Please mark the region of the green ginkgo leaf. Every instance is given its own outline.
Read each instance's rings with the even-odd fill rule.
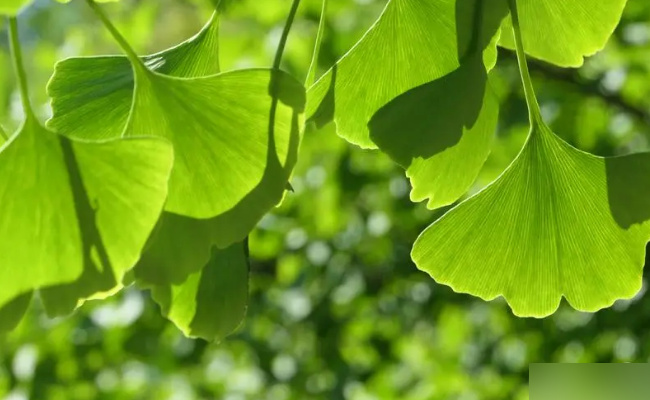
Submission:
[[[54,114],[49,126],[60,132],[72,132],[79,122],[87,133],[96,127],[101,137],[113,137],[120,128],[123,136],[163,136],[174,144],[175,159],[165,211],[200,219],[212,218],[231,209],[264,180],[269,151],[284,165],[288,165],[291,137],[295,126],[301,127],[305,98],[304,87],[286,73],[266,69],[244,70],[188,79],[162,75],[170,72],[184,76],[199,76],[218,69],[215,23],[209,23],[201,34],[177,48],[146,59],[147,68],[132,59],[135,73],[125,64],[126,58],[92,58],[69,60],[60,64],[49,86],[49,92],[53,99]],[[97,125],[109,126],[113,120],[114,127],[101,129]],[[286,177],[276,184],[286,187]],[[122,125],[124,115],[128,115],[126,126]],[[72,87],[83,88],[71,92]],[[266,210],[274,204],[264,206]]]
[[[565,67],[578,67],[583,64],[585,56],[590,56],[602,49],[620,21],[627,0],[518,0],[519,16],[521,21],[522,33],[526,53],[534,57]],[[511,19],[504,21],[503,33],[500,44],[513,50],[515,44],[513,36]]]
[[[365,148],[376,148],[369,135],[367,124],[376,111],[404,92],[447,75],[459,68],[461,59],[470,47],[485,49],[495,34],[507,10],[503,0],[496,0],[482,10],[497,18],[487,18],[481,28],[480,43],[473,42],[475,29],[475,12],[483,2],[476,0],[444,0],[432,1],[410,0],[391,0],[378,20],[355,46],[309,89],[307,116],[318,125],[322,125],[334,119],[338,134],[350,142]],[[485,53],[485,63],[489,69],[494,65],[496,58],[495,46],[489,46]]]
[[[114,284],[120,281],[124,273],[135,265],[142,247],[160,215],[167,191],[167,181],[173,158],[171,147],[166,141],[154,138],[106,141],[101,143],[73,141],[59,136],[43,128],[32,118],[28,118],[21,130],[4,144],[0,152],[0,250],[4,267],[0,269],[0,281],[8,283],[0,293],[0,307],[19,295],[35,289],[75,282],[87,269],[101,271],[111,274]],[[75,303],[86,295],[92,295],[90,286]]]
[[[238,243],[222,250],[215,250],[208,264],[200,271],[189,276],[186,281],[178,284],[165,286],[157,286],[152,289],[152,297],[160,304],[163,314],[168,318],[188,337],[198,337],[208,340],[221,340],[236,329],[241,324],[246,312],[248,297],[248,283],[249,269],[245,245],[244,243]]]
[[[116,138],[121,136],[126,125],[133,99],[134,83],[133,69],[126,56],[103,56],[97,57],[70,58],[57,63],[47,89],[52,101],[53,117],[46,123],[47,127],[70,137],[86,139],[97,139]],[[146,65],[156,72],[167,75],[188,78],[212,75],[219,72],[219,54],[218,47],[219,19],[216,12],[198,34],[177,46],[143,58]]]
[[[459,55],[460,65],[456,70],[440,78],[410,90],[394,99],[384,106],[373,116],[368,125],[371,140],[384,152],[405,168],[412,185],[411,200],[416,201],[428,200],[428,208],[436,208],[451,204],[463,195],[475,180],[489,154],[498,118],[498,101],[488,85],[488,76],[482,55],[488,49],[494,49],[496,45],[496,32],[508,9],[503,2],[500,7],[491,6],[485,11],[485,2],[479,2],[474,6],[473,23],[467,27],[473,37],[472,44],[463,55]]]
[[[17,15],[20,11],[34,0],[3,0],[0,3],[0,15],[6,15],[13,16]]]
[[[488,301],[502,295],[510,305],[516,315],[542,317],[555,312],[563,296],[576,310],[595,311],[612,304],[615,300],[634,296],[641,287],[646,242],[650,239],[650,170],[650,153],[611,158],[601,158],[577,150],[560,139],[543,124],[536,124],[522,152],[501,177],[478,194],[457,206],[423,232],[414,245],[412,256],[419,268],[429,273],[436,281],[451,286],[454,290],[475,295]]]
[[[137,81],[133,107],[124,135],[129,136],[157,135],[168,139],[174,144],[175,160],[169,185],[169,196],[164,210],[194,218],[210,218],[230,210],[262,181],[267,164],[269,149],[284,165],[289,157],[291,133],[295,126],[301,126],[305,97],[303,86],[287,73],[264,69],[234,71],[208,77],[187,79],[172,78],[143,69],[137,69]]]

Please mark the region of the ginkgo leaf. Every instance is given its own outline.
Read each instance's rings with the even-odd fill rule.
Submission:
[[[300,127],[296,124],[293,128],[289,148],[289,156],[284,167],[270,150],[267,156],[266,170],[261,182],[241,201],[231,210],[210,219],[196,219],[167,212],[163,213],[157,227],[152,234],[134,271],[135,277],[142,286],[178,283],[186,279],[188,275],[200,270],[209,260],[212,248],[225,248],[237,241],[242,241],[270,208],[279,203],[285,191],[284,187],[277,185],[282,181],[286,182],[297,160]]]
[[[114,285],[121,280],[124,273],[135,265],[141,250],[162,209],[167,191],[167,182],[173,159],[171,147],[166,141],[154,138],[121,139],[99,143],[73,141],[59,136],[43,128],[32,118],[28,118],[21,130],[2,146],[0,153],[0,250],[3,266],[0,270],[0,281],[8,283],[0,293],[0,307],[17,296],[35,289],[73,283],[89,270],[110,274]],[[73,302],[53,296],[51,309],[72,309],[57,304]],[[90,296],[95,287],[84,287],[80,296],[74,298],[74,305],[85,296]]]
[[[526,53],[536,58],[544,60],[563,67],[578,67],[583,64],[585,56],[590,56],[602,49],[614,31],[620,20],[627,0],[518,0],[517,4],[521,23],[523,41]],[[500,44],[513,50],[515,45],[512,33],[512,23],[510,18],[504,21],[503,33]]]
[[[14,16],[17,14],[30,3],[34,0],[3,0],[0,4],[0,13],[5,15]]]
[[[198,337],[208,340],[220,340],[232,332],[241,324],[246,312],[248,297],[248,281],[249,269],[245,245],[244,243],[237,243],[223,250],[215,250],[208,264],[200,271],[189,276],[186,281],[175,285],[163,286],[157,286],[152,289],[152,297],[160,304],[163,314],[168,318],[188,337]]]
[[[91,57],[71,58],[58,62],[47,89],[52,101],[53,117],[45,124],[49,128],[70,137],[86,139],[97,139],[116,138],[121,136],[126,125],[133,98],[134,84],[133,70],[126,56]],[[216,12],[197,35],[174,47],[155,54],[143,57],[145,64],[154,71],[167,75],[188,78],[212,75],[219,72],[219,58],[218,43],[219,21]]]
[[[175,160],[169,185],[169,196],[164,210],[194,218],[210,218],[230,210],[261,182],[267,165],[269,150],[284,164],[289,159],[291,132],[302,123],[305,95],[303,86],[285,72],[263,69],[234,71],[208,77],[187,79],[173,78],[140,69],[137,76],[136,92],[130,118],[124,133],[126,137],[155,135],[169,139],[174,146]],[[281,182],[283,189],[287,180]]]
[[[650,239],[650,171],[650,153],[611,158],[601,158],[579,151],[560,139],[542,123],[536,123],[522,152],[501,177],[482,191],[454,208],[424,231],[413,246],[412,257],[419,268],[429,273],[436,281],[451,286],[454,290],[475,295],[488,301],[502,295],[510,305],[516,315],[542,317],[555,312],[563,296],[577,310],[594,311],[611,305],[615,300],[634,296],[641,287],[646,242]]]
[[[15,298],[0,308],[0,334],[12,331],[20,322],[27,311],[33,297],[33,292],[29,292]]]
[[[350,142],[365,148],[376,148],[369,135],[367,124],[376,111],[404,92],[447,75],[460,67],[460,61],[471,47],[485,49],[494,36],[507,12],[505,1],[499,0],[490,3],[489,7],[481,7],[483,2],[479,0],[446,0],[432,1],[410,0],[391,0],[378,20],[355,46],[309,89],[307,117],[320,126],[334,119],[339,135]],[[478,8],[491,17],[482,19],[481,35],[475,36],[475,12]],[[496,58],[495,46],[489,46],[485,53],[485,63],[489,69],[494,65]],[[478,36],[479,42],[472,41]]]

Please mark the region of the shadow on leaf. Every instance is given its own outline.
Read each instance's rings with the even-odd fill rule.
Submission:
[[[289,178],[297,160],[300,138],[300,114],[304,113],[305,101],[305,93],[301,86],[287,80],[285,74],[273,74],[269,88],[272,103],[270,108],[266,165],[261,181],[235,207],[224,213],[209,219],[196,219],[168,212],[164,212],[158,224],[148,241],[143,254],[134,271],[135,278],[144,286],[153,285],[180,284],[186,280],[189,275],[199,271],[208,263],[213,246],[225,248],[244,239],[266,213],[281,201]],[[283,163],[278,157],[275,140],[275,114],[279,101],[293,109],[289,145],[286,159]]]
[[[482,52],[489,46],[507,12],[505,2],[499,0],[496,6],[492,5],[488,9],[484,8],[483,0],[458,0],[456,7],[456,24],[459,67],[447,75],[409,90],[391,101],[376,112],[368,123],[370,137],[377,146],[403,167],[408,168],[415,158],[428,159],[457,144],[465,132],[473,127],[479,117],[483,107],[488,78]]]
[[[371,139],[385,152],[391,156],[396,162],[405,167],[409,166],[414,158],[427,159],[458,143],[465,130],[473,126],[481,112],[487,81],[487,75],[480,53],[451,73],[439,79],[417,87],[399,96],[382,108],[373,116],[368,125]]]
[[[608,192],[608,198],[610,209],[616,223],[624,229],[628,229],[637,224],[641,224],[650,220],[650,153],[639,153],[617,157],[606,158],[605,163]]]
[[[65,137],[59,136],[59,142],[62,148],[66,167],[69,175],[82,245],[83,269],[82,275],[75,281],[70,283],[51,286],[41,289],[40,294],[46,313],[50,316],[60,316],[69,314],[78,306],[79,302],[96,294],[113,290],[118,286],[108,254],[97,226],[96,211],[90,199],[83,182],[81,173],[71,141]]]

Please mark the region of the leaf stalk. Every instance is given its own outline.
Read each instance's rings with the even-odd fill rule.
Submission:
[[[282,59],[290,31],[297,13],[298,8],[300,4],[300,0],[293,0],[292,6],[291,8],[284,27],[280,41],[277,48],[273,64],[273,70],[279,70]]]
[[[520,73],[524,89],[525,96],[529,113],[530,122],[532,126],[543,123],[543,121],[540,109],[528,67],[522,36],[517,5],[517,0],[509,0],[509,4],[511,13],[514,37],[515,38],[516,54],[519,66]]]
[[[149,71],[142,60],[133,49],[127,41],[115,27],[100,6],[93,0],[86,0],[87,3],[109,32],[131,62],[134,68],[139,68],[144,71]]]
[[[313,52],[305,83],[305,87],[308,88],[313,84],[315,79],[322,42],[324,35],[326,21],[326,17],[328,5],[328,0],[322,0],[322,6],[318,29]]]
[[[9,17],[9,31],[11,52],[15,71],[18,79],[21,100],[26,120],[29,121],[34,121],[36,118],[30,101],[27,76],[24,66],[22,49],[20,44],[19,37],[17,19],[14,17]]]

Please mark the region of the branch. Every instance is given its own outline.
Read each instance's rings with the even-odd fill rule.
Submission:
[[[575,90],[587,96],[591,96],[600,98],[609,104],[621,110],[646,123],[650,123],[650,111],[641,106],[631,103],[625,99],[618,93],[611,93],[603,92],[600,86],[600,81],[584,78],[578,73],[576,69],[565,69],[554,66],[535,59],[529,59],[529,67],[531,72],[535,75],[545,78],[561,82],[571,87]],[[499,58],[514,61],[515,63],[516,59],[513,52],[507,49],[499,48]]]

